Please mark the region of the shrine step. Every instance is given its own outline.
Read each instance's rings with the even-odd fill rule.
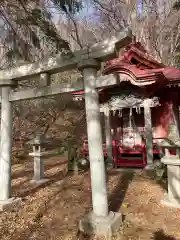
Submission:
[[[128,160],[126,161],[131,160],[142,160],[143,162],[143,158],[141,157],[122,157],[121,155],[121,159],[124,160]]]

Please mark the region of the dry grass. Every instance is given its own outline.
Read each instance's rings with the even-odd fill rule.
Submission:
[[[18,211],[3,213],[0,214],[0,240],[11,240],[9,239],[24,240],[34,239],[37,240],[65,240],[92,239],[78,234],[77,227],[79,221],[81,217],[91,210],[91,193],[89,172],[82,173],[78,176],[72,176],[69,174],[65,174],[66,164],[63,158],[59,157],[56,157],[46,160],[46,175],[51,181],[42,187],[32,186],[29,181],[32,177],[32,164],[30,160],[23,164],[18,164],[13,166],[13,195],[21,196],[23,200],[22,207]],[[153,180],[149,177],[139,172],[135,173],[128,171],[119,172],[111,170],[108,174],[108,187],[110,208],[115,211],[121,211],[125,217],[123,224],[116,235],[114,239],[118,240],[137,239],[150,240],[148,239],[163,240],[180,239],[180,215],[177,210],[164,207],[159,204],[163,196],[165,190]]]

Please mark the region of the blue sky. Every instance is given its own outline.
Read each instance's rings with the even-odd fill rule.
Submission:
[[[143,7],[143,0],[138,0],[138,15],[142,15]]]
[[[88,16],[92,14],[94,10],[90,3],[87,3],[86,6],[85,5],[81,12],[81,15]]]

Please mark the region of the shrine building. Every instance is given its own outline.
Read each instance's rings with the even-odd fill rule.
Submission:
[[[164,154],[164,147],[169,147],[169,154],[174,155],[179,154],[180,143],[179,138],[180,123],[179,118],[180,92],[179,88],[180,84],[180,70],[173,67],[168,67],[157,61],[148,53],[140,43],[136,42],[132,42],[121,51],[118,57],[107,62],[103,71],[103,75],[108,75],[112,74],[116,76],[119,83],[115,86],[102,89],[99,90],[99,99],[101,115],[105,116],[102,119],[103,142],[104,155],[112,160],[115,167],[127,166],[132,167],[144,167],[153,165],[153,161],[161,158]],[[72,93],[75,101],[83,101],[84,97],[84,91]],[[83,145],[83,154],[88,157],[88,141],[84,138]]]

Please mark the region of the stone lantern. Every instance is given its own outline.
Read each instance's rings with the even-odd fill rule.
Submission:
[[[32,145],[33,153],[32,151],[29,155],[33,157],[34,161],[34,175],[32,180],[31,181],[32,183],[41,184],[47,182],[47,179],[44,179],[44,161],[43,156],[47,154],[44,152],[43,151],[44,139],[42,135],[38,134],[37,134],[33,140],[29,143]]]
[[[168,190],[164,198],[161,202],[163,204],[171,207],[180,208],[180,156],[179,158],[180,146],[179,141],[176,141],[176,144],[172,144],[171,141],[164,141],[165,154],[161,161],[163,164],[167,165],[167,169],[168,185]],[[172,155],[168,152],[172,149],[173,149],[176,148],[176,155]]]

